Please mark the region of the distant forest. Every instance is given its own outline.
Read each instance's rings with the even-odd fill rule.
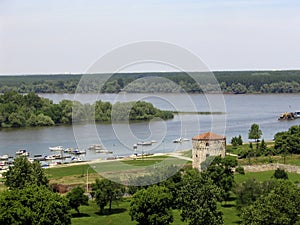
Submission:
[[[82,93],[116,93],[123,91],[134,93],[146,93],[157,92],[170,93],[179,92],[198,93],[207,92],[211,93],[218,92],[220,87],[224,93],[242,94],[249,93],[300,93],[300,70],[291,70],[287,71],[225,71],[213,72],[219,84],[214,82],[210,73],[191,73],[201,79],[201,87],[196,83],[194,79],[184,72],[164,72],[142,73],[121,73],[115,74],[108,80],[104,83],[100,78],[105,76],[98,74],[88,75],[80,82],[83,74],[57,75],[33,75],[11,76],[0,76],[0,93],[4,93],[10,91],[14,91],[20,93],[73,93],[77,92]]]

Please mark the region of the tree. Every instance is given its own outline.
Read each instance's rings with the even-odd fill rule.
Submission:
[[[74,209],[75,209],[78,214],[80,213],[79,208],[80,205],[88,205],[88,196],[85,195],[84,192],[83,188],[79,186],[78,186],[74,188],[67,194],[66,198],[67,197],[69,204],[70,207]]]
[[[234,182],[234,173],[233,168],[237,166],[237,162],[236,158],[229,156],[224,157],[226,158],[222,158],[219,156],[215,157],[205,172],[209,178],[210,177],[212,179],[213,183],[223,190],[222,194],[223,200],[227,201],[229,198],[231,189],[232,189]]]
[[[109,203],[109,212],[111,212],[112,206],[112,202],[121,199],[124,194],[125,190],[123,185],[120,184],[104,178],[102,179],[96,179],[95,183],[92,184],[92,196],[94,196],[97,204],[100,208],[100,213],[103,214],[105,206]]]
[[[165,225],[169,224],[173,222],[173,216],[171,208],[172,204],[172,195],[166,187],[158,186],[154,185],[146,189],[142,189],[138,191],[134,194],[130,204],[130,213],[131,219],[137,221],[139,225]]]
[[[45,174],[39,162],[35,161],[32,163],[29,162],[27,158],[23,156],[18,156],[14,161],[14,166],[10,166],[8,170],[4,175],[6,179],[5,181],[5,185],[10,188],[24,188],[25,186],[35,184],[39,186],[47,186],[48,184],[48,179]]]
[[[287,180],[288,179],[288,175],[286,171],[283,169],[277,168],[274,173],[273,177],[277,179],[283,179]]]
[[[67,201],[65,198],[56,193],[54,193],[44,186],[38,186],[35,185],[31,186],[27,186],[22,189],[17,189],[7,190],[0,193],[0,224],[6,224],[17,225],[24,224],[47,225],[51,225],[56,224],[67,225],[71,224],[71,222],[68,210],[69,209]]]
[[[236,196],[236,206],[239,211],[243,208],[252,204],[261,196],[267,194],[273,190],[275,188],[276,184],[276,180],[268,180],[263,182],[259,182],[252,178],[247,180],[242,183],[237,184],[235,187],[234,192]]]
[[[299,219],[300,195],[300,191],[298,187],[294,184],[288,181],[282,180],[277,183],[275,188],[269,193],[258,198],[254,203],[249,206],[245,207],[242,211],[241,217],[243,220],[242,224],[245,225],[253,224],[258,225],[293,225],[299,223]]]
[[[188,221],[188,225],[216,225],[223,224],[222,212],[219,211],[217,207],[217,201],[221,200],[221,194],[222,190],[216,186],[210,178],[206,174],[202,174],[196,170],[190,170],[185,173],[182,178],[182,183],[181,188],[178,195],[178,203],[181,210],[181,215],[182,221]]]
[[[266,155],[268,151],[267,150],[267,146],[264,140],[263,138],[259,147],[259,150],[261,154]]]
[[[248,138],[251,139],[255,139],[256,143],[256,149],[258,149],[258,147],[259,139],[260,139],[262,135],[262,131],[260,130],[259,125],[254,123],[253,125],[252,123],[250,130],[249,128]]]

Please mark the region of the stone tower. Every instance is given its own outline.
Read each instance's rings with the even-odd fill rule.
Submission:
[[[193,168],[198,168],[196,169],[201,170],[201,163],[205,161],[208,156],[218,156],[225,157],[226,143],[226,137],[211,132],[208,132],[201,134],[192,138],[192,157],[193,161],[192,164]]]

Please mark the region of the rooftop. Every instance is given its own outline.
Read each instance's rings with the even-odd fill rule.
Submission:
[[[200,134],[196,136],[193,137],[192,140],[221,140],[226,139],[226,137],[218,134],[216,134],[212,132],[205,132],[207,133]]]

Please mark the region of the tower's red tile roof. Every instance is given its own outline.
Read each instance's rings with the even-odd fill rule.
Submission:
[[[221,136],[221,135],[210,132],[207,132],[196,136],[191,139],[194,140],[222,140],[226,138],[225,136]]]

